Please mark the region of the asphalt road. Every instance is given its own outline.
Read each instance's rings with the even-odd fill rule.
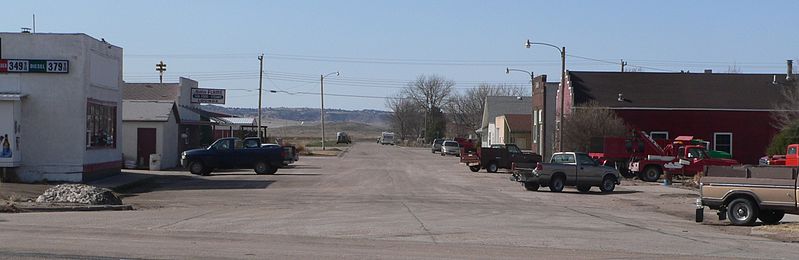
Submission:
[[[708,224],[692,223],[692,192],[656,186],[619,186],[613,194],[599,194],[596,187],[588,195],[569,188],[563,193],[525,191],[517,184],[507,180],[508,174],[471,173],[453,157],[432,156],[429,150],[358,143],[341,157],[302,158],[294,169],[281,169],[277,175],[256,175],[251,171],[225,172],[206,177],[200,177],[181,172],[164,173],[156,182],[127,195],[123,200],[138,207],[137,211],[0,214],[0,258],[27,259],[54,258],[74,259],[159,258],[195,259],[244,258],[331,258],[446,259],[557,258],[570,259],[593,258],[778,258],[795,259],[799,246],[748,235],[748,228],[732,229],[712,221]]]

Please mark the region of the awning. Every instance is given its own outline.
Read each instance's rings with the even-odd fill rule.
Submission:
[[[18,101],[27,96],[26,94],[16,93],[0,93],[0,100],[5,101]]]

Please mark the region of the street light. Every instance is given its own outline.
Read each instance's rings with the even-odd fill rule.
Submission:
[[[322,141],[322,149],[326,151],[325,138],[325,131],[324,98],[324,79],[329,76],[334,75],[338,76],[341,74],[337,71],[335,72],[329,73],[325,75],[320,75],[320,85],[321,107],[321,119]]]
[[[532,150],[532,144],[535,139],[535,134],[534,134],[536,130],[535,126],[536,120],[535,116],[536,114],[534,104],[534,91],[535,89],[534,74],[532,71],[528,71],[519,69],[506,68],[505,73],[509,75],[511,71],[527,73],[530,77],[531,83],[531,135],[530,144]],[[540,145],[538,149],[539,154],[543,157],[544,155],[544,151],[546,148],[546,137],[542,137],[544,138],[540,138]],[[546,89],[544,89],[543,96],[544,107],[542,111],[542,115],[546,113]]]
[[[565,65],[566,51],[565,47],[559,47],[555,45],[547,43],[539,42],[532,42],[528,39],[525,44],[525,48],[530,48],[534,45],[542,45],[552,47],[559,51],[561,56],[561,80],[559,92],[560,92],[560,97],[561,109],[559,117],[559,121],[558,126],[559,126],[558,135],[558,151],[563,151],[563,126],[565,106],[564,100],[565,98]]]

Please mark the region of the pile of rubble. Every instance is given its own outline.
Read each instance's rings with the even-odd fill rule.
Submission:
[[[18,212],[19,210],[11,202],[0,200],[0,213],[7,213]]]
[[[122,203],[121,199],[115,195],[112,191],[104,188],[100,188],[83,184],[61,184],[48,189],[36,199],[36,203],[74,203],[96,205],[121,205]]]

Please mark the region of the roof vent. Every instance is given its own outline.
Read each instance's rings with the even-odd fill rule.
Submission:
[[[620,102],[624,102],[625,100],[622,93],[620,93],[619,92],[617,101]]]
[[[26,27],[22,27],[21,29],[21,33],[31,33],[31,28]]]
[[[706,74],[712,74],[712,69],[705,69],[704,72]]]

